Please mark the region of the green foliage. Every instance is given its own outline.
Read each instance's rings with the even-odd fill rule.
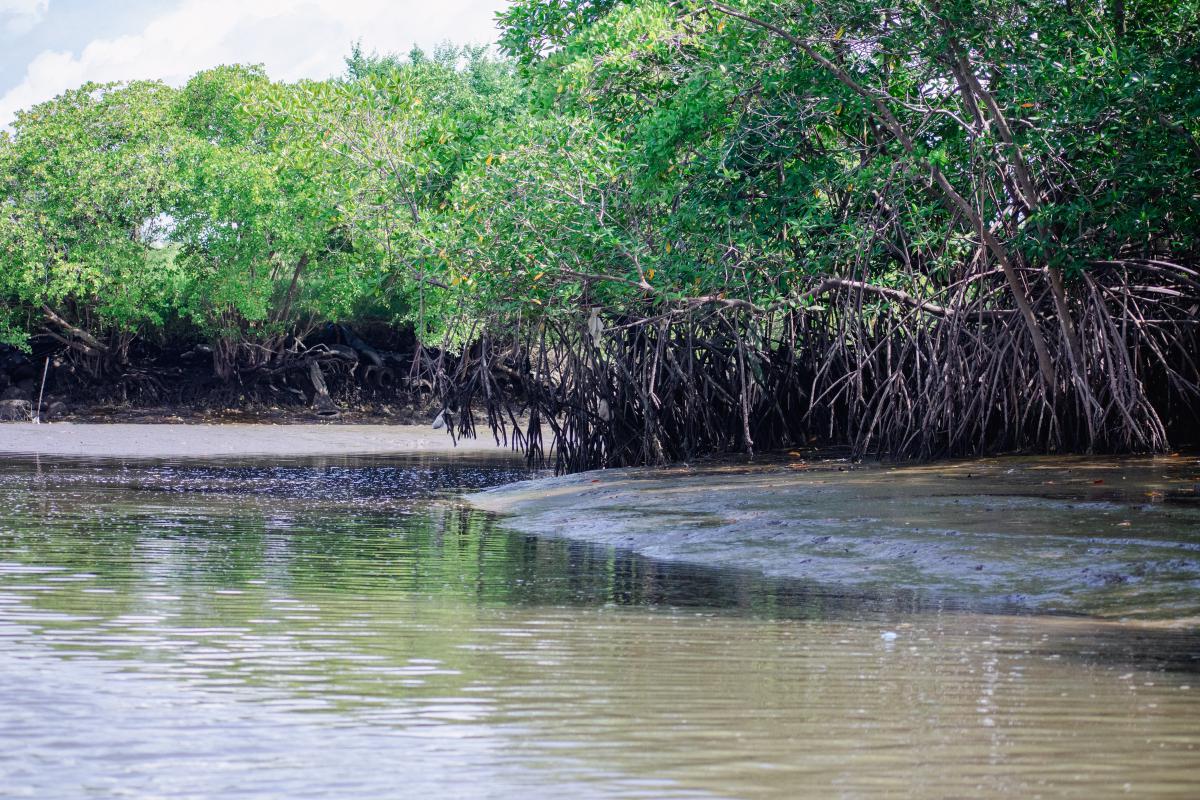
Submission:
[[[598,132],[587,117],[562,115],[520,120],[496,132],[486,153],[480,153],[461,179],[450,202],[451,214],[441,225],[447,250],[458,257],[446,265],[445,279],[453,286],[462,286],[473,307],[473,317],[478,318],[490,311],[503,315],[540,310],[547,313],[574,308],[581,277],[599,265],[619,269],[624,276],[636,275],[637,244],[612,222],[620,218],[622,197],[618,168],[622,146]],[[615,281],[606,288],[617,297],[625,285]],[[593,296],[587,299],[596,303],[603,298]]]
[[[453,330],[458,323],[455,270],[464,253],[450,250],[445,231],[455,231],[460,224],[450,198],[465,171],[480,158],[500,123],[522,116],[521,87],[509,65],[488,57],[483,49],[438,48],[431,57],[415,51],[406,61],[392,56],[364,56],[356,50],[348,61],[348,76],[345,80],[316,85],[299,100],[297,111],[304,119],[305,131],[295,148],[320,172],[330,202],[364,271],[360,311],[414,323],[422,340],[441,343],[448,337],[461,342]]]
[[[531,66],[546,54],[566,45],[574,36],[603,17],[623,0],[526,0],[512,3],[498,15],[502,33],[500,40],[501,48],[523,66]]]
[[[1015,4],[1007,0],[931,5],[919,0],[886,7],[861,0],[830,0],[820,3],[734,2],[734,16],[703,2],[560,3],[546,0],[517,0],[502,15],[502,46],[523,64],[540,117],[585,120],[597,140],[621,143],[605,157],[615,180],[601,192],[583,169],[575,193],[543,180],[543,192],[575,197],[594,210],[605,200],[605,235],[622,246],[609,254],[595,248],[594,232],[568,242],[561,221],[545,208],[546,225],[537,225],[531,198],[523,197],[521,223],[547,246],[524,256],[538,262],[586,264],[614,281],[652,282],[658,299],[726,293],[767,305],[801,292],[814,276],[847,276],[920,294],[953,280],[980,249],[971,224],[930,182],[930,169],[937,167],[985,220],[997,220],[1006,245],[1026,264],[1077,271],[1093,261],[1135,255],[1189,261],[1200,251],[1200,151],[1196,121],[1200,91],[1198,3],[1130,2],[1120,23],[1107,6],[1080,8],[1054,3]],[[1003,142],[998,121],[959,81],[959,57],[1013,131],[1014,144]],[[1023,197],[1014,185],[1013,148],[1037,185],[1036,202]],[[883,123],[875,103],[886,108],[913,140],[908,151]],[[841,66],[857,87],[841,80],[830,64]],[[808,53],[779,31],[812,48]],[[749,24],[737,12],[768,24]]]
[[[671,304],[738,299],[760,308],[819,303],[804,290],[831,275],[927,299],[988,261],[976,223],[986,220],[1020,269],[1062,271],[1070,279],[1102,262],[1138,257],[1194,264],[1200,251],[1200,3],[1130,0],[1122,6],[991,0],[968,3],[733,0],[728,13],[707,2],[655,0],[515,0],[499,16],[503,57],[450,46],[400,56],[351,50],[342,77],[289,84],[272,82],[260,66],[223,66],[197,74],[179,91],[154,83],[87,85],[22,113],[0,143],[0,341],[20,341],[43,330],[81,346],[73,326],[114,346],[174,323],[220,345],[218,370],[257,364],[321,323],[373,319],[413,323],[424,342],[459,346],[481,329],[598,306],[635,316]],[[935,175],[965,199],[967,211],[950,200]]]
[[[195,76],[181,93],[177,112],[186,137],[178,166],[188,190],[171,211],[176,223],[172,238],[181,245],[179,260],[189,277],[180,297],[181,308],[209,338],[223,345],[217,360],[255,362],[270,355],[279,340],[303,332],[321,320],[340,320],[354,304],[355,275],[344,248],[338,221],[318,171],[306,154],[297,111],[301,98],[314,91],[308,84],[274,85],[257,69],[223,67]]]
[[[325,323],[373,318],[418,323],[426,339],[441,342],[455,328],[456,298],[446,232],[457,230],[449,199],[497,126],[523,116],[523,87],[508,63],[494,59],[483,49],[446,46],[429,55],[415,50],[405,58],[352,51],[344,78],[288,84],[273,83],[259,66],[223,66],[199,73],[178,91],[153,83],[82,87],[20,115],[11,135],[0,134],[0,294],[0,339],[22,343],[44,329],[94,356],[103,352],[79,338],[127,347],[132,337],[182,325],[216,345],[218,374],[266,363],[290,340]]]
[[[13,134],[0,140],[0,293],[17,317],[26,316],[34,329],[44,323],[43,307],[102,336],[160,324],[171,303],[171,289],[177,277],[172,262],[155,257],[164,235],[161,216],[183,189],[172,166],[177,145],[170,119],[174,91],[160,84],[142,82],[123,85],[89,84],[18,115]],[[61,325],[52,333],[63,335]]]

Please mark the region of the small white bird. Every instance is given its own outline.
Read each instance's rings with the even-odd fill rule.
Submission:
[[[891,631],[886,631],[881,634],[881,638],[886,642],[890,642],[895,641],[898,637],[898,633]]]
[[[432,426],[434,430],[439,430],[445,427],[444,410],[437,415],[433,421]]]

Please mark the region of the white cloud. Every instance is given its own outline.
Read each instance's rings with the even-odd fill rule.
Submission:
[[[48,0],[0,0],[0,26],[7,34],[18,35],[29,32],[41,21],[45,14],[48,6]]]
[[[142,31],[114,38],[93,40],[78,54],[45,50],[30,62],[23,80],[0,98],[0,126],[8,126],[19,111],[83,83],[155,78],[179,85],[198,70],[226,63],[264,63],[272,78],[290,80],[306,77],[322,78],[341,71],[352,41],[361,39],[366,50],[406,52],[414,42],[427,49],[444,40],[460,43],[487,43],[495,40],[494,14],[506,0],[230,0],[184,0],[180,5],[147,23]],[[46,0],[0,0],[0,20],[8,7],[45,9]]]

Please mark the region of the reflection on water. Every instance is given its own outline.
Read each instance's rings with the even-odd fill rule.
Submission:
[[[101,464],[16,461],[0,463],[0,795],[22,797],[563,797],[997,797],[1196,796],[1200,783],[1200,641],[1194,633],[1104,624],[1081,619],[964,615],[922,606],[910,596],[841,597],[742,574],[675,567],[604,549],[506,534],[485,516],[436,500],[457,487],[477,487],[522,477],[512,465],[457,459],[330,460],[264,465]]]

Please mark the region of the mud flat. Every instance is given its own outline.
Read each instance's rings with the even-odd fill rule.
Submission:
[[[651,557],[758,571],[766,575],[803,581],[838,592],[855,592],[976,608],[1020,609],[1150,621],[1188,627],[1200,627],[1200,458],[1175,455],[1150,458],[1007,458],[912,466],[856,465],[838,461],[796,460],[765,465],[602,471],[512,484],[467,496],[473,506],[506,515],[506,525],[523,533],[576,539],[628,549]]]
[[[285,457],[426,452],[488,453],[502,455],[510,451],[497,446],[490,437],[455,442],[443,431],[435,431],[427,425],[213,424],[93,424],[54,423],[50,424],[13,423],[0,425],[0,455],[29,454],[94,458],[223,458],[245,456]]]

